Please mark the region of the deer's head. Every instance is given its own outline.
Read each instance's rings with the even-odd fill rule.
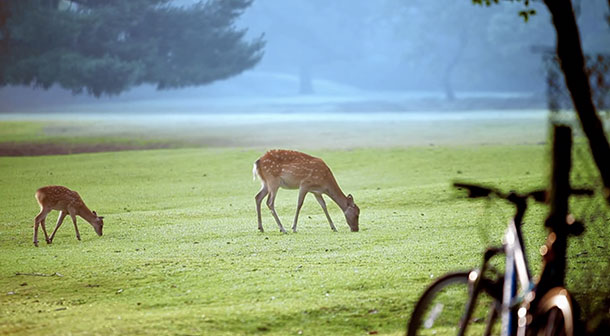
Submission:
[[[91,222],[91,224],[93,227],[98,236],[102,236],[103,232],[103,224],[104,226],[103,219],[105,217],[101,216],[98,216],[96,212],[94,211],[91,212],[95,215],[95,218],[93,222]]]
[[[344,211],[345,218],[352,232],[359,232],[359,218],[360,210],[354,202],[353,197],[350,193],[347,197],[348,202],[347,203],[347,207]]]

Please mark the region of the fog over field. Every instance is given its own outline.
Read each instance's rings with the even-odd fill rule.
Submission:
[[[499,6],[486,7],[473,5],[470,1],[410,1],[384,0],[378,1],[256,0],[235,20],[234,27],[245,30],[244,41],[252,41],[261,37],[265,42],[259,62],[252,67],[233,76],[196,87],[189,86],[157,91],[153,82],[136,85],[118,93],[103,93],[97,98],[84,91],[75,95],[57,83],[50,85],[48,91],[12,85],[0,88],[0,112],[62,112],[67,111],[84,113],[108,110],[123,114],[147,112],[222,112],[237,106],[244,112],[275,112],[275,109],[261,111],[260,101],[284,105],[278,112],[326,112],[325,102],[341,101],[366,103],[364,107],[357,104],[341,106],[343,112],[371,112],[384,111],[389,107],[398,111],[437,107],[447,101],[485,98],[484,107],[488,109],[512,107],[544,108],[546,87],[544,53],[553,48],[554,34],[548,13],[540,2],[530,4],[537,13],[526,22],[518,14],[523,5],[517,2],[506,2]],[[605,20],[607,3],[603,0],[578,1],[577,11],[585,52],[607,52],[610,47],[610,30]],[[113,102],[150,102],[150,111],[125,106],[125,109]],[[189,6],[198,1],[186,0],[170,2],[175,6]],[[396,97],[406,97],[412,101],[404,104],[396,104]],[[458,105],[461,110],[482,106]],[[48,85],[48,79],[43,83],[31,82],[35,86]],[[31,81],[36,77],[29,76],[21,81]]]
[[[541,110],[505,110],[499,111],[442,112],[435,111],[411,112],[339,113],[335,112],[317,113],[249,113],[237,112],[220,114],[216,113],[198,114],[191,113],[159,114],[133,114],[99,113],[77,114],[71,113],[35,114],[0,114],[0,121],[32,121],[45,123],[44,132],[50,137],[72,136],[84,138],[89,137],[108,137],[125,136],[182,142],[191,145],[211,147],[298,148],[302,149],[323,148],[393,147],[449,145],[520,144],[537,144],[546,142],[548,112]]]

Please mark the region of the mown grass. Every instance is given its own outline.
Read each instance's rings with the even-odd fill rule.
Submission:
[[[361,232],[351,234],[338,207],[328,206],[340,232],[332,233],[315,199],[309,195],[301,212],[298,234],[281,235],[266,208],[263,217],[264,233],[257,232],[254,197],[261,184],[252,181],[251,167],[261,151],[237,149],[175,149],[0,159],[0,333],[61,335],[74,334],[129,335],[133,334],[180,335],[205,334],[331,335],[402,334],[415,300],[432,279],[448,271],[476,267],[485,246],[499,243],[512,209],[501,203],[469,200],[449,186],[454,179],[499,185],[505,189],[528,190],[547,185],[547,148],[542,145],[469,146],[339,150],[310,150],[311,154],[324,158],[346,193],[352,193],[361,210]],[[38,209],[33,193],[38,187],[50,184],[66,185],[78,191],[89,206],[105,217],[104,237],[97,237],[86,222],[79,218],[82,241],[76,241],[70,220],[64,223],[52,245],[32,246],[32,223]],[[534,205],[524,225],[526,244],[534,272],[539,268],[538,248],[545,239],[541,222],[545,209]],[[286,227],[292,223],[297,192],[281,190],[275,206]],[[594,268],[600,261],[600,251],[589,251],[585,257]],[[53,230],[56,212],[47,219],[47,229]]]

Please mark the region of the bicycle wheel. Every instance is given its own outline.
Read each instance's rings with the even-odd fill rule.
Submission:
[[[561,287],[557,287],[550,290],[541,300],[536,310],[536,314],[531,318],[532,322],[527,327],[527,335],[536,336],[574,336],[575,322],[573,304],[570,296],[566,289]]]
[[[424,335],[455,335],[459,333],[460,323],[465,313],[468,301],[474,290],[468,281],[469,272],[458,272],[444,275],[431,284],[419,299],[412,313],[407,329],[407,336]],[[496,303],[482,288],[478,294],[474,309],[468,321],[466,335],[481,335],[490,333],[498,330]]]

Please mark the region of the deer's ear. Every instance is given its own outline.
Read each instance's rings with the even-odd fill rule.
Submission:
[[[92,211],[92,212],[96,217],[97,215],[96,211]]]
[[[101,219],[105,219],[104,218],[103,216],[101,216],[97,218]]]
[[[348,199],[350,204],[353,204],[354,203],[353,196],[350,194],[349,193],[347,197]]]

